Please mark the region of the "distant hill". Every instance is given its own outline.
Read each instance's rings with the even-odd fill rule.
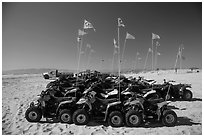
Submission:
[[[55,69],[44,68],[40,69],[35,69],[31,68],[33,69],[24,69],[10,70],[2,71],[2,75],[6,75],[11,74],[15,75],[26,74],[41,74],[45,72],[48,72],[52,70],[57,70]],[[74,72],[70,70],[63,70],[57,69],[61,72]]]

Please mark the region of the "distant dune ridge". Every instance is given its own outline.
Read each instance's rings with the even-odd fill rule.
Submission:
[[[63,124],[56,122],[50,122],[45,120],[47,119],[42,118],[40,123],[29,123],[25,118],[25,112],[28,107],[30,102],[34,101],[38,98],[37,96],[41,91],[45,89],[46,84],[48,84],[49,80],[45,80],[41,75],[34,75],[30,74],[26,75],[3,75],[2,84],[2,134],[5,135],[11,134],[12,135],[18,135],[22,134],[27,135],[156,135],[160,134],[165,135],[202,135],[202,69],[198,72],[192,73],[186,73],[190,70],[178,70],[177,74],[172,70],[162,70],[158,71],[149,72],[141,73],[133,73],[123,74],[127,77],[134,77],[143,76],[148,79],[153,79],[157,81],[157,83],[162,83],[164,78],[168,80],[174,80],[178,83],[185,83],[192,84],[193,100],[191,101],[173,101],[169,104],[171,108],[175,111],[178,116],[178,124],[174,127],[166,127],[159,123],[147,123],[137,128],[130,128],[125,126],[118,128],[114,128],[109,126],[103,122],[90,121],[87,126],[78,126],[74,124]],[[40,73],[49,70],[43,70],[39,71],[35,71]]]

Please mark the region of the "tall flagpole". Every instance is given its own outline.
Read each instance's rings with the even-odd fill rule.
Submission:
[[[180,46],[179,49],[177,53],[176,62],[175,61],[174,71],[176,68],[177,62],[179,54]]]
[[[120,99],[120,45],[119,32],[119,23],[118,25],[118,61],[119,73],[118,71],[119,77],[119,101]]]
[[[181,49],[180,52],[180,69],[182,69],[182,56],[183,46],[181,44],[180,49]]]
[[[122,59],[122,65],[123,63],[124,53],[126,44],[126,40],[125,38],[123,49],[122,56],[121,61]]]
[[[152,72],[153,70],[153,63],[154,65],[153,61],[154,63],[154,58],[153,45],[153,38],[152,40]]]
[[[83,36],[82,34],[81,40],[81,44],[79,48],[79,54],[78,61],[77,72],[77,76],[76,85],[78,85],[77,81],[78,83],[78,79],[79,67],[80,63],[81,51],[83,40]],[[83,30],[84,32],[84,29]]]
[[[144,71],[145,70],[148,57],[149,53],[149,48],[147,54],[145,61],[144,67]]]
[[[112,65],[112,74],[114,71],[114,52],[113,52]],[[115,50],[115,49],[114,48],[114,50]]]
[[[137,63],[137,59],[138,61],[137,56],[137,52],[136,52],[135,65],[135,70],[136,72]]]
[[[155,54],[155,71],[157,68],[157,45],[156,43]]]
[[[90,60],[91,56],[91,50],[88,55],[88,60],[87,65],[87,69],[89,69]]]

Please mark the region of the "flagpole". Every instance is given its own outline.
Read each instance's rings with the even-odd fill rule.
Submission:
[[[119,24],[118,26],[118,63],[119,71],[118,69],[119,73],[118,71],[119,77],[119,101],[120,99],[120,45],[119,32]]]
[[[175,71],[177,63],[179,52],[179,51],[178,49],[176,60],[174,68]]]
[[[79,56],[78,61],[77,72],[77,76],[76,85],[78,85],[77,81],[78,83],[78,76],[79,70],[80,60],[81,54],[81,50],[83,43],[82,45],[83,41],[83,36],[82,34],[81,40],[81,44],[79,48]],[[84,32],[84,29],[83,30]]]
[[[155,50],[156,50],[155,53],[155,71],[157,68],[157,44]]]
[[[126,44],[126,40],[125,38],[123,49],[122,56],[122,60],[121,58],[122,61],[122,65],[123,63],[124,53]]]
[[[113,51],[112,65],[112,74],[114,71],[114,55],[115,55]],[[114,48],[114,50],[115,50],[115,49]]]
[[[136,71],[137,63],[137,52],[136,52],[135,65],[135,69]]]
[[[88,56],[87,69],[89,69],[89,65],[91,56],[91,51],[90,51]]]
[[[154,54],[153,49],[153,38],[152,41],[152,72],[153,70],[153,65],[154,63],[153,64],[154,59],[153,58]]]
[[[144,69],[144,71],[146,67],[146,63],[148,58],[149,52],[149,48],[147,54],[145,61]]]

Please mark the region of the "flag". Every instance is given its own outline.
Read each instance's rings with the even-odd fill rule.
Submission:
[[[81,38],[79,37],[77,37],[77,41],[80,42],[81,40]]]
[[[156,34],[152,33],[152,39],[160,39],[160,36]]]
[[[81,36],[87,34],[87,33],[79,29],[78,31],[78,35]]]
[[[139,51],[138,53],[137,51],[137,55],[140,55]]]
[[[157,51],[157,55],[161,56],[160,55],[162,54],[158,52]]]
[[[139,57],[138,60],[139,60],[143,59]]]
[[[95,29],[91,23],[86,20],[84,20],[84,29],[86,29],[93,28],[95,32]]]
[[[122,21],[121,18],[118,18],[118,27],[123,26],[121,27],[125,27],[125,26]]]
[[[153,52],[151,48],[150,49],[149,47],[148,52]]]
[[[156,46],[160,46],[160,44],[157,40],[156,42]]]
[[[113,41],[114,45],[114,48],[119,48],[117,45],[115,38]]]
[[[126,39],[134,39],[136,38],[127,32],[126,35]]]
[[[91,48],[91,45],[89,44],[87,44],[87,48]]]

